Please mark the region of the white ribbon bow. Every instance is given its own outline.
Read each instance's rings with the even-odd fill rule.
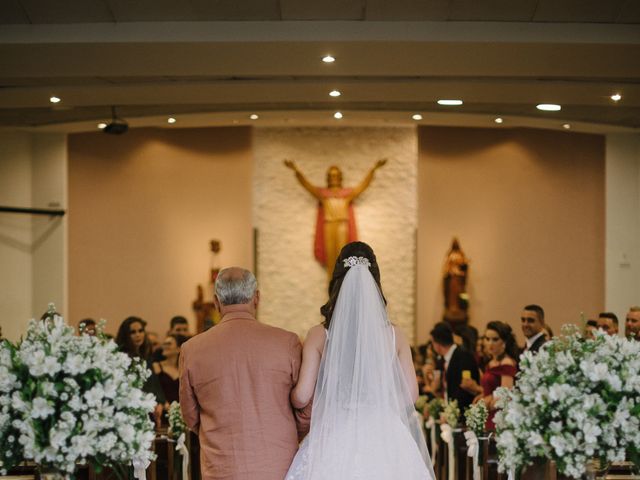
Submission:
[[[139,480],[146,480],[146,470],[151,463],[149,459],[142,459],[138,457],[132,458],[132,463],[134,470],[134,477]]]
[[[515,480],[515,468],[510,468],[508,472],[508,480]]]
[[[425,423],[425,427],[429,429],[430,433],[431,453],[433,459],[437,458],[438,444],[436,438],[436,424],[433,417],[429,417]]]
[[[444,442],[448,444],[448,480],[455,480],[455,454],[452,427],[444,422],[441,426],[441,437]]]
[[[478,439],[475,433],[471,430],[467,430],[464,434],[466,442],[468,448],[467,455],[473,459],[473,476],[474,480],[480,480],[481,476],[481,472],[479,464],[479,451],[480,447]]]
[[[189,453],[186,444],[186,436],[184,432],[178,438],[175,450],[182,456],[182,480],[189,480],[188,470],[189,460]]]

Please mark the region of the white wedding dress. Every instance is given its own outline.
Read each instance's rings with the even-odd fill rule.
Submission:
[[[364,264],[356,264],[349,269],[344,279],[331,321],[319,370],[314,397],[310,432],[301,445],[284,480],[436,480],[419,421],[414,414],[414,409],[396,351],[394,330],[387,318],[385,305],[376,283],[366,264],[366,259],[360,259]]]

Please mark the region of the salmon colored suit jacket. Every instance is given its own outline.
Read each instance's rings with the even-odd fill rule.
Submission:
[[[283,480],[298,448],[298,441],[308,432],[310,421],[310,407],[304,412],[295,411],[290,402],[290,393],[297,381],[301,362],[301,346],[299,338],[293,333],[260,323],[253,317],[246,305],[225,306],[225,314],[216,326],[192,338],[182,345],[180,356],[180,403],[183,416],[188,427],[200,436],[202,480]]]

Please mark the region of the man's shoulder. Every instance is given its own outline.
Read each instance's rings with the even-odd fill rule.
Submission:
[[[454,359],[466,362],[472,361],[475,362],[475,358],[473,354],[459,346],[454,350],[452,357],[452,361],[454,361]]]
[[[276,339],[286,342],[299,341],[299,337],[294,333],[285,329],[271,325],[261,323],[256,324],[262,329],[262,333]]]

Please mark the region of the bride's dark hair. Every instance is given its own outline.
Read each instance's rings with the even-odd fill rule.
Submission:
[[[324,317],[323,325],[328,330],[335,305],[337,301],[343,280],[348,270],[344,265],[344,260],[352,256],[367,258],[371,265],[369,269],[377,284],[383,299],[386,305],[386,299],[382,291],[380,280],[380,272],[376,257],[371,247],[367,244],[363,242],[351,242],[343,247],[336,261],[332,277],[330,281],[328,289],[329,299],[319,310]]]

